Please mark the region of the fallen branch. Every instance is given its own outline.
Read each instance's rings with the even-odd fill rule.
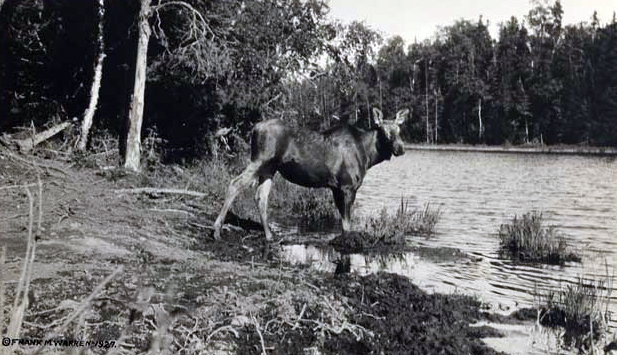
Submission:
[[[179,189],[155,188],[135,188],[133,189],[123,189],[115,190],[115,192],[120,194],[125,193],[137,193],[160,194],[176,194],[187,195],[197,197],[205,197],[207,194],[195,191]]]
[[[6,332],[7,337],[18,337],[20,333],[23,323],[24,313],[28,306],[29,300],[28,292],[29,290],[29,279],[33,265],[36,244],[33,237],[34,211],[34,200],[31,192],[28,188],[24,188],[28,198],[29,204],[29,214],[28,233],[26,250],[26,254],[24,258],[20,277],[18,283],[11,316]]]
[[[16,185],[2,186],[1,185],[0,190],[4,190],[18,188],[20,188],[27,187],[25,188],[37,186],[37,184],[35,183],[29,183],[31,184],[20,185]]]
[[[211,332],[207,337],[204,345],[208,345],[212,337],[216,334],[222,331],[228,331],[234,334],[234,335],[237,339],[239,336],[238,332],[234,329],[232,325],[228,325],[217,328]]]
[[[260,355],[267,355],[264,339],[258,322],[256,318],[255,317],[251,315],[252,319],[253,322],[260,340],[262,350],[262,354]]]
[[[6,251],[6,247],[2,245],[0,255],[0,309],[4,310],[5,298],[5,284],[4,286],[5,278],[5,271]],[[4,329],[4,311],[0,315],[0,329]]]
[[[106,285],[116,277],[119,273],[123,271],[123,266],[120,266],[113,272],[104,279],[92,292],[87,298],[83,300],[77,309],[72,313],[64,323],[53,332],[51,338],[59,334],[67,328],[69,324],[79,316],[87,307],[94,298],[103,290]]]
[[[25,159],[20,157],[17,155],[5,150],[3,154],[10,158],[11,158],[23,164],[28,168],[38,170],[40,167],[48,169],[55,170],[65,175],[65,176],[70,175],[61,168],[55,166],[42,163],[43,162],[33,161],[31,162]],[[51,173],[48,170],[47,173]]]
[[[46,130],[40,133],[34,135],[33,137],[24,139],[16,140],[10,140],[9,142],[16,144],[21,152],[29,152],[33,148],[39,144],[59,133],[72,125],[72,121],[65,121]]]
[[[295,324],[292,328],[292,330],[294,330],[298,327],[300,323],[299,323],[303,316],[307,306],[307,304],[305,303],[302,308],[299,316],[298,319]]]

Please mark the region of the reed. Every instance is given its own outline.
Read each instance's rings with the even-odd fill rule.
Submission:
[[[434,208],[428,203],[420,208],[412,208],[408,200],[401,198],[399,208],[393,213],[389,213],[387,209],[383,208],[378,216],[372,216],[365,219],[363,224],[366,237],[374,240],[374,244],[381,242],[387,244],[404,244],[406,235],[418,235],[428,237],[435,233],[435,227],[441,217],[442,212],[440,207]]]
[[[529,213],[524,214],[520,217],[515,215],[510,223],[502,224],[499,231],[500,243],[500,253],[503,255],[508,255],[514,260],[526,262],[539,262],[558,265],[570,261],[580,262],[581,258],[570,250],[566,240],[562,234],[558,232],[554,226],[545,226],[543,216],[541,212],[534,211]]]
[[[536,299],[540,324],[549,327],[560,327],[564,329],[563,337],[564,345],[568,347],[574,347],[581,352],[602,353],[597,350],[603,346],[605,341],[604,337],[608,328],[609,310],[608,311],[612,289],[612,283],[613,277],[609,276],[607,265],[606,277],[592,278],[578,277],[576,282],[549,289],[544,292],[540,292]]]

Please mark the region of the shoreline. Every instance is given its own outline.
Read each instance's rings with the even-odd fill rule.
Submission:
[[[510,147],[498,146],[484,146],[445,144],[432,145],[422,144],[415,144],[405,143],[405,150],[447,151],[470,152],[503,153],[545,154],[574,155],[616,156],[617,156],[617,148],[607,147],[579,147],[557,146],[545,146],[541,147],[535,146],[531,147],[515,146]]]
[[[74,326],[88,338],[122,343],[123,352],[131,354],[161,351],[193,353],[239,354],[275,353],[284,354],[345,354],[372,353],[407,354],[472,353],[482,355],[502,354],[483,342],[483,338],[500,337],[504,334],[491,326],[473,327],[477,323],[499,318],[489,313],[477,297],[460,294],[428,294],[402,275],[382,273],[368,275],[324,273],[309,267],[284,262],[264,241],[262,232],[225,227],[221,241],[211,239],[211,226],[219,210],[219,202],[228,177],[209,164],[181,170],[161,165],[154,174],[144,175],[131,174],[121,175],[115,170],[73,167],[68,162],[32,158],[34,162],[66,173],[41,175],[41,199],[45,207],[40,219],[46,230],[27,266],[32,271],[28,286],[35,298],[24,311],[17,334],[22,338],[47,339],[52,326],[71,317],[81,317],[83,324]],[[7,281],[6,305],[15,301],[25,253],[33,239],[32,232],[24,239],[24,227],[32,220],[18,208],[29,201],[19,189],[1,189],[0,208],[18,213],[1,225],[7,256],[7,272],[1,281]],[[31,171],[2,147],[0,154],[4,168],[0,185],[8,187],[15,181],[32,181]],[[171,194],[164,199],[153,193],[127,193],[136,187],[159,188],[186,188],[189,181],[209,192],[202,200]],[[58,221],[57,216],[68,210],[67,203],[76,211]],[[16,344],[12,351],[24,352],[28,349]],[[503,323],[520,321],[509,316]],[[162,332],[159,320],[168,322]],[[204,171],[219,174],[204,176]]]

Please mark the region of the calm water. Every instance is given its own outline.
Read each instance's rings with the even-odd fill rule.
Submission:
[[[462,292],[475,295],[505,310],[533,304],[535,290],[574,282],[580,276],[606,279],[607,273],[612,276],[617,272],[617,162],[614,158],[560,155],[420,151],[408,150],[406,155],[381,164],[371,169],[358,193],[354,214],[358,216],[373,214],[385,207],[392,211],[397,209],[401,196],[409,199],[413,206],[421,207],[426,203],[442,207],[443,215],[437,227],[437,235],[431,239],[409,238],[409,244],[433,247],[455,247],[473,256],[472,260],[441,262],[430,261],[412,253],[405,254],[403,258],[377,259],[356,255],[351,256],[352,271],[363,273],[387,271],[403,274],[428,291],[449,292]],[[565,234],[571,245],[583,254],[583,263],[568,263],[565,267],[538,265],[520,265],[498,258],[498,228],[513,217],[532,210],[542,211],[548,223],[554,225]],[[340,256],[333,252],[302,246],[286,246],[280,254],[291,262],[310,263],[315,267],[329,270]],[[612,328],[616,326],[617,308],[617,285],[613,285],[610,308],[613,312]]]

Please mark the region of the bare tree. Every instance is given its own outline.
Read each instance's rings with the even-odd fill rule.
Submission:
[[[161,26],[160,11],[167,7],[175,6],[187,10],[188,29],[180,47],[172,50],[167,49],[165,55],[169,56],[168,62],[173,66],[180,63],[189,64],[193,69],[196,80],[203,80],[219,70],[228,60],[226,51],[214,44],[216,37],[203,15],[189,3],[182,1],[166,1],[154,6],[151,5],[151,0],[141,0],[141,7],[139,17],[139,34],[134,87],[129,116],[129,126],[124,163],[125,168],[138,172],[140,168],[141,140],[141,129],[143,118],[144,96],[146,81],[148,41],[152,32],[149,22],[150,16],[154,15],[156,19],[155,35],[164,40],[165,36]]]
[[[146,78],[148,44],[151,33],[151,29],[149,23],[149,16],[151,12],[151,0],[141,0],[141,6],[139,16],[139,32],[135,74],[134,89],[131,102],[129,117],[129,127],[124,164],[125,168],[135,171],[139,171],[140,167],[141,141],[141,128],[143,119],[144,97]]]
[[[93,84],[92,84],[90,101],[87,109],[86,109],[82,123],[81,135],[76,148],[81,151],[85,150],[89,133],[98,102],[103,67],[103,63],[106,56],[104,49],[104,0],[99,0],[99,16],[98,33],[99,53],[94,72]]]

